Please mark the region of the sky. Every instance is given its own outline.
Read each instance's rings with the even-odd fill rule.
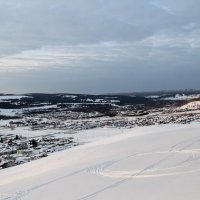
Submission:
[[[200,0],[182,0],[55,0],[0,0],[0,92],[9,93],[19,93],[40,92],[57,93],[61,92],[68,93],[87,93],[94,94],[124,92],[187,89],[200,89]]]

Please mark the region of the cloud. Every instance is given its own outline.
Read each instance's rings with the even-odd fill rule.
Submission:
[[[97,43],[89,44],[68,45],[50,46],[45,46],[38,49],[30,50],[26,50],[19,53],[0,58],[0,71],[9,72],[9,71],[40,70],[48,69],[57,70],[76,70],[76,68],[85,67],[90,67],[95,68],[95,66],[99,67],[99,65],[114,66],[119,62],[132,62],[141,61],[144,63],[148,63],[150,58],[152,63],[161,60],[165,60],[170,62],[170,59],[174,58],[174,51],[180,52],[176,54],[177,60],[184,55],[190,56],[200,49],[200,29],[196,29],[188,32],[182,32],[182,33],[171,31],[162,31],[158,32],[153,35],[139,41],[126,42],[124,41],[106,41]]]
[[[53,69],[72,69],[78,66],[87,66],[88,62],[116,62],[122,57],[126,56],[127,47],[130,45],[126,44],[122,44],[111,41],[103,42],[95,44],[66,45],[64,46],[46,46],[39,49],[33,50],[29,50],[23,51],[19,53],[0,58],[0,71],[4,71],[6,72],[16,70],[14,71],[35,70],[44,70],[44,68]]]
[[[162,31],[161,32],[146,38],[140,42],[141,45],[153,47],[158,48],[166,47],[171,48],[183,48],[187,49],[200,48],[200,29],[198,29],[187,33],[172,32],[174,31],[168,32],[170,31],[166,32]]]
[[[100,90],[101,82],[106,88],[106,84],[110,83],[110,89],[112,89],[112,81],[119,87],[118,81],[126,88],[136,85],[142,89],[139,85],[141,79],[144,88],[147,83],[149,87],[157,85],[154,80],[158,80],[157,84],[161,87],[160,80],[164,79],[167,70],[169,76],[173,76],[175,71],[185,73],[184,78],[190,69],[190,82],[200,84],[199,79],[192,80],[192,74],[195,78],[199,72],[200,34],[200,0],[194,0],[187,1],[179,0],[109,0],[105,1],[99,0],[69,0],[65,1],[61,0],[5,0],[0,0],[0,22],[1,26],[0,33],[0,73],[2,86],[2,77],[6,77],[4,80],[6,87],[13,87],[12,82],[20,82],[24,75],[30,77],[23,82],[31,81],[34,83],[35,78],[41,73],[41,82],[45,79],[48,83],[43,89],[47,88],[53,77],[55,81],[59,81],[60,85],[55,86],[59,88],[67,78],[71,80],[70,85],[77,86],[77,80],[80,80],[79,86],[84,87],[89,87],[90,82],[86,79],[91,79],[93,83],[93,91],[96,87]],[[13,78],[10,74],[20,72]],[[107,82],[103,83],[104,77],[107,77]],[[124,72],[123,80],[119,80]],[[35,77],[31,78],[33,73],[35,73]],[[144,73],[151,77],[144,76]],[[96,77],[101,77],[98,81]],[[55,72],[58,76],[54,77]],[[172,84],[176,85],[175,80]],[[48,76],[44,75],[48,72]],[[20,78],[16,78],[20,74]],[[77,77],[78,73],[81,77]],[[10,77],[10,81],[6,81]]]
[[[150,4],[163,11],[170,15],[174,15],[175,14],[173,10],[174,9],[172,9],[169,7],[163,4],[159,1],[151,1]]]

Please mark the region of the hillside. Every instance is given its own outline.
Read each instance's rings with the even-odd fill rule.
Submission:
[[[196,123],[189,125],[171,125],[146,127],[133,129],[122,129],[121,133],[117,133],[106,137],[99,138],[88,144],[54,154],[46,158],[19,166],[0,171],[0,188],[1,200],[13,200],[17,199],[26,200],[44,199],[53,200],[64,200],[68,199],[73,200],[85,200],[92,199],[96,200],[109,199],[121,200],[122,199],[130,200],[135,199],[161,200],[178,199],[184,200],[193,199],[200,199],[200,193],[199,189],[200,181],[199,177],[200,175],[200,156],[199,131],[200,125]]]

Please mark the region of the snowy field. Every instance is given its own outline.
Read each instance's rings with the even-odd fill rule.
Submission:
[[[19,95],[21,96],[17,95],[4,95],[0,96],[0,102],[4,102],[12,100],[19,100],[23,98],[33,98],[31,96]]]
[[[30,111],[46,110],[48,109],[57,108],[57,105],[47,105],[49,106],[45,105],[47,106],[34,107],[21,109],[0,109],[0,115],[7,116],[15,116],[20,115],[24,113],[26,113]]]
[[[196,200],[200,199],[200,192],[199,188],[200,184],[200,123],[193,123],[189,125],[165,125],[127,129],[97,129],[78,133],[80,137],[88,136],[89,143],[64,151],[53,154],[49,157],[0,171],[0,200],[36,200],[86,200],[90,199],[101,200],[134,200]]]

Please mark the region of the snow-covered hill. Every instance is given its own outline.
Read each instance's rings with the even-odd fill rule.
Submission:
[[[46,158],[22,165],[0,171],[0,200],[33,200],[37,199],[48,200],[87,200],[91,199],[96,200],[120,200],[124,199],[129,200],[135,199],[142,200],[167,200],[171,199],[176,200],[193,200],[200,199],[200,193],[199,189],[200,181],[200,146],[199,123],[187,125],[169,125],[145,127],[132,129],[122,129],[121,134],[113,134],[113,136],[98,138],[98,140],[93,140],[88,144],[54,154]]]
[[[200,101],[195,101],[188,103],[183,106],[178,109],[180,110],[195,110],[200,109]]]

